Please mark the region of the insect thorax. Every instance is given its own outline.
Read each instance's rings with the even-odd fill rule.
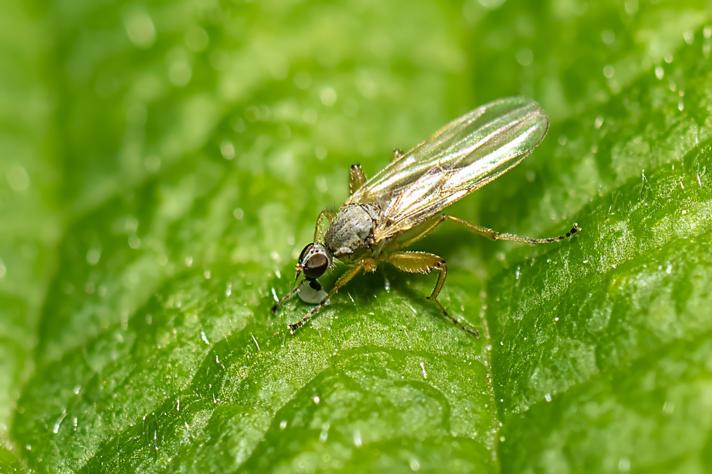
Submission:
[[[361,250],[369,248],[373,242],[373,230],[379,212],[375,206],[367,204],[349,204],[340,209],[331,223],[325,235],[325,244],[336,258],[347,258]]]

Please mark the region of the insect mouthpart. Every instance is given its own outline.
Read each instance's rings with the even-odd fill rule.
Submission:
[[[313,242],[304,247],[299,257],[297,267],[297,273],[302,271],[308,280],[313,280],[323,275],[332,263],[332,257],[330,252],[322,243]]]

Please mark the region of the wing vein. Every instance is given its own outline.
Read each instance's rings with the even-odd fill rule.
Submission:
[[[375,175],[350,197],[346,204],[361,203],[375,204],[380,209],[381,217],[374,233],[377,241],[389,238],[406,231],[440,212],[446,207],[490,182],[517,165],[541,142],[548,129],[548,118],[536,102],[529,99],[514,97],[495,101],[481,106],[449,123],[406,153],[404,157],[388,166]]]

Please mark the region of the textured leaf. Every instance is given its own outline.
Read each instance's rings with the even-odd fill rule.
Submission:
[[[0,468],[7,471],[168,472],[704,472],[712,469],[712,319],[712,225],[708,168],[712,168],[712,12],[707,1],[647,2],[362,2],[57,2],[49,6],[12,0],[1,21],[0,90],[0,422]],[[359,161],[370,175],[387,163],[392,148],[413,145],[448,120],[492,98],[520,94],[537,99],[553,118],[548,138],[521,167],[454,207],[453,213],[501,230],[537,235],[558,234],[576,220],[585,230],[573,240],[549,247],[524,247],[478,239],[447,225],[416,247],[445,255],[451,268],[441,302],[484,333],[476,340],[445,321],[425,299],[434,277],[405,276],[385,267],[352,283],[314,322],[292,338],[285,328],[309,307],[293,301],[276,317],[268,312],[274,296],[290,289],[295,256],[310,239],[317,212],[345,200],[348,164]]]

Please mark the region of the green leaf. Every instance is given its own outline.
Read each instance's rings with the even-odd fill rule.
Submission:
[[[0,22],[0,328],[0,471],[171,472],[705,472],[712,469],[712,354],[710,308],[712,304],[712,189],[708,169],[712,169],[712,15],[707,1],[647,2],[361,2],[59,2],[49,5],[11,0]],[[482,330],[478,340],[452,326],[426,299],[434,277],[405,276],[386,266],[351,283],[307,328],[290,337],[285,325],[301,317],[309,306],[294,300],[276,317],[269,312],[274,295],[289,291],[295,258],[311,236],[317,212],[345,200],[348,164],[359,161],[370,176],[386,164],[393,147],[408,148],[451,118],[491,99],[512,95],[532,96],[552,115],[546,142],[518,169],[453,207],[452,213],[500,230],[533,235],[559,234],[576,220],[584,231],[573,240],[542,248],[479,240],[457,228],[445,226],[415,246],[447,257],[450,273],[440,299],[450,312]]]

